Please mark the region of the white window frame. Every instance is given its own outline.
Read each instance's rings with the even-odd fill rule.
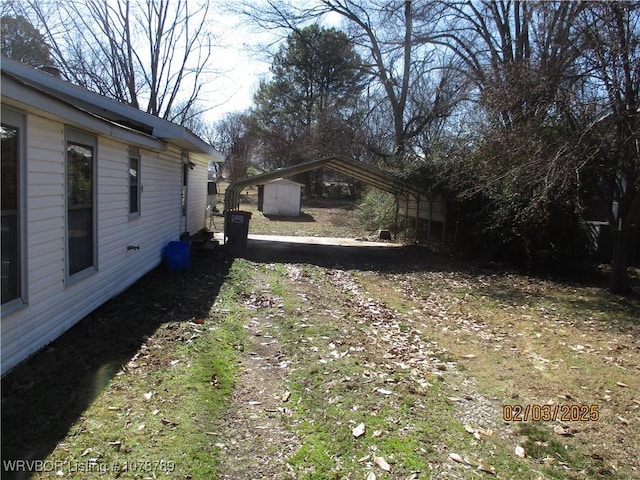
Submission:
[[[70,286],[79,281],[93,274],[98,271],[98,201],[98,139],[96,135],[81,130],[67,125],[65,129],[64,157],[65,203],[65,282],[66,286]],[[92,264],[81,270],[72,274],[70,272],[69,240],[70,238],[69,232],[68,175],[68,146],[70,142],[93,147],[92,179]]]
[[[18,162],[17,197],[18,246],[19,250],[18,255],[18,270],[19,280],[18,280],[20,291],[18,297],[7,302],[1,306],[1,311],[3,316],[20,309],[28,304],[27,257],[27,249],[26,234],[27,230],[26,173],[26,139],[27,135],[26,126],[26,115],[22,112],[3,105],[0,112],[2,123],[18,128],[19,132],[18,141]]]

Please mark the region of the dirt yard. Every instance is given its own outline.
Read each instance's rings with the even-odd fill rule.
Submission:
[[[190,272],[168,272],[160,268],[95,312],[66,335],[2,380],[2,444],[3,478],[348,479],[631,479],[640,477],[640,299],[609,296],[603,288],[607,280],[597,274],[580,282],[535,278],[492,265],[445,258],[413,246],[391,248],[319,246],[289,250],[274,256],[268,245],[253,243],[244,255],[234,258],[222,251],[211,257],[195,258]],[[341,206],[321,212],[338,225],[353,213]],[[278,224],[278,228],[289,232],[296,226]]]

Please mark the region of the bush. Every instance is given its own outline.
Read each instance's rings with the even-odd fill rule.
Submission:
[[[356,208],[356,216],[365,228],[369,231],[373,232],[381,229],[393,231],[394,229],[396,206],[395,198],[392,194],[368,187],[362,195],[361,199]]]

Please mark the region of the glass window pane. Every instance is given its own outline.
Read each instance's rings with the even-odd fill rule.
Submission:
[[[67,170],[68,206],[81,205],[88,205],[92,204],[93,194],[92,186],[93,176],[93,147],[82,145],[69,142],[68,145]]]
[[[20,288],[20,273],[19,214],[18,210],[19,200],[19,145],[18,141],[19,129],[8,125],[2,125],[0,133],[1,139],[1,236],[1,298],[3,303],[16,299],[21,295]]]
[[[93,247],[94,243],[93,232],[93,178],[94,147],[70,141],[67,144],[67,223],[69,274],[71,275],[92,266],[94,262]]]
[[[129,203],[130,213],[137,213],[139,210],[138,206],[139,190],[139,166],[138,168],[139,159],[134,157],[130,157],[129,176]]]

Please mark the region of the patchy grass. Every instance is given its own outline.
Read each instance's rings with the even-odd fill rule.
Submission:
[[[220,300],[234,297],[245,285],[246,274],[238,264],[230,267],[230,260],[223,256],[216,259],[194,259],[195,265],[191,272],[167,272],[161,267],[144,278],[128,291],[100,308],[48,348],[3,379],[2,431],[3,478],[97,478],[101,476],[137,478],[159,475],[199,478],[213,478],[217,462],[209,431],[222,414],[235,387],[237,358],[241,353],[243,331],[234,310],[222,313],[212,307],[218,294]],[[10,465],[13,460],[45,460],[45,464],[16,467]]]
[[[251,187],[244,191],[240,199],[240,210],[251,212],[252,216],[249,225],[249,234],[283,235],[292,236],[321,236],[343,238],[369,237],[377,232],[368,230],[356,214],[355,205],[353,201],[342,199],[301,199],[301,216],[264,216],[257,208],[257,187]],[[224,220],[220,218],[216,220],[216,226],[220,231],[223,227]],[[223,205],[218,205],[219,210],[224,209]],[[222,184],[220,188],[226,188],[226,184]]]
[[[72,430],[72,434],[53,451],[49,458],[52,463],[89,465],[89,471],[65,476],[65,478],[92,478],[102,475],[101,469],[108,469],[111,474],[138,477],[153,475],[187,478],[214,478],[218,461],[212,438],[217,418],[226,411],[227,403],[235,386],[236,375],[235,366],[243,345],[243,330],[232,304],[224,301],[238,294],[247,279],[241,269],[234,265],[229,273],[229,281],[220,292],[220,301],[232,307],[222,315],[214,309],[207,317],[180,324],[172,323],[163,326],[141,346],[140,351],[122,368],[105,388],[104,393],[85,411]]]
[[[559,414],[548,422],[504,422],[506,434],[514,447],[518,444],[524,448],[532,467],[546,478],[635,478],[637,471],[632,459],[640,444],[640,436],[633,426],[640,418],[640,401],[639,392],[640,350],[638,344],[640,304],[637,299],[614,297],[597,288],[563,284],[518,275],[501,273],[440,271],[424,273],[383,275],[362,275],[361,280],[374,295],[382,296],[397,309],[409,313],[421,322],[423,332],[448,351],[465,375],[474,379],[475,388],[484,398],[491,399],[497,409],[507,406],[520,405],[539,409],[541,405],[574,411],[576,405],[594,407],[598,410],[597,421],[574,421]],[[381,287],[383,279],[394,288]]]
[[[48,349],[3,379],[2,430],[3,460],[40,459],[57,468],[32,475],[3,471],[3,478],[203,478],[364,479],[479,479],[630,479],[638,477],[637,452],[640,448],[640,349],[639,300],[609,296],[599,288],[540,279],[469,265],[416,250],[416,257],[390,255],[387,262],[351,270],[320,267],[311,260],[294,264],[273,264],[221,257],[195,261],[191,272],[171,273],[159,269],[93,314]],[[597,406],[598,420],[505,421],[505,406],[539,407]],[[364,434],[356,436],[353,431],[364,423]]]

